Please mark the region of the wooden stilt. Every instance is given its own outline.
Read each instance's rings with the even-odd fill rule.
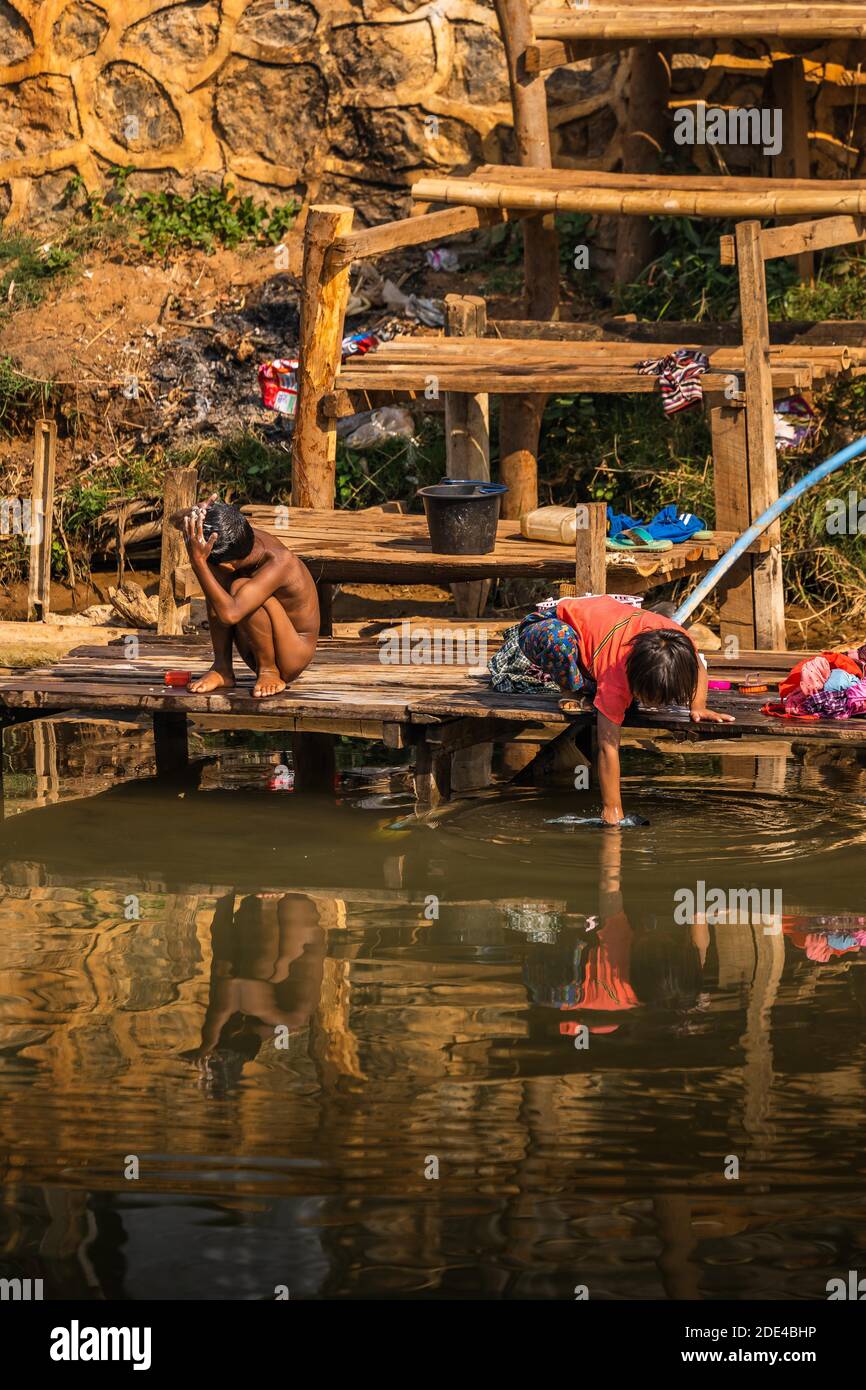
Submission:
[[[188,765],[188,738],[187,717],[184,713],[176,711],[160,711],[153,714],[153,727],[157,777],[171,777],[183,771]]]
[[[292,733],[291,738],[292,760],[294,776],[294,791],[302,793],[332,793],[334,789],[336,770],[334,735],[325,733]]]
[[[668,130],[668,103],[670,95],[670,69],[656,45],[647,43],[634,46],[629,53],[628,124],[623,141],[622,169],[631,173],[656,173],[659,169]],[[636,279],[652,258],[652,233],[649,218],[620,218],[618,223],[614,275],[617,283],[628,283]]]
[[[28,614],[28,621],[46,621],[50,607],[50,573],[52,542],[56,448],[56,424],[49,420],[41,420],[36,423],[34,434],[34,464],[31,506]]]
[[[745,371],[745,388],[750,508],[752,521],[778,499],[778,485],[772,379],[769,357],[769,329],[764,261],[761,249],[761,224],[757,220],[737,223],[736,242]],[[784,598],[781,558],[780,526],[776,521],[767,533],[771,548],[755,562],[753,569],[754,598],[757,648],[779,650],[786,647]]]
[[[770,72],[770,94],[772,107],[781,112],[782,149],[773,161],[773,172],[780,179],[808,179],[810,174],[809,127],[807,93],[803,57],[796,56],[773,62]],[[814,276],[814,255],[810,252],[802,252],[796,258],[797,273],[802,281],[810,284]]]
[[[170,519],[174,514],[186,510],[195,504],[197,491],[197,471],[195,467],[169,470],[166,475],[164,492],[158,612],[158,634],[176,636],[182,634],[184,624],[189,618],[189,602],[178,603],[175,594],[174,579],[175,571],[187,554],[182,533],[171,526]]]
[[[595,721],[589,714],[584,720],[576,721],[543,745],[539,752],[512,780],[514,785],[537,785],[542,783],[573,782],[574,769],[579,766],[591,766],[594,755]]]
[[[749,494],[748,459],[745,409],[726,403],[721,396],[707,397],[711,434],[716,528],[741,534],[751,522]],[[720,598],[721,635],[723,647],[732,639],[737,645],[734,649],[754,650],[757,644],[751,556],[744,556],[729,572],[718,591]]]
[[[606,503],[591,502],[578,504],[577,515],[575,566],[575,593],[579,597],[585,594],[604,594],[606,590]]]
[[[535,40],[528,0],[495,0],[498,21],[506,53],[518,164],[548,170],[552,162],[544,75],[526,71],[525,53]],[[510,488],[503,500],[503,518],[515,519],[538,506],[537,473],[538,440],[546,395],[526,397],[501,396],[499,433],[500,477]],[[559,317],[560,274],[558,240],[553,215],[527,217],[522,221],[526,312],[528,318],[546,321]]]
[[[451,773],[453,754],[451,750],[432,745],[425,740],[417,745],[415,762],[414,779],[416,804],[419,809],[428,809],[439,805],[451,799]]]
[[[333,508],[335,500],[336,431],[334,418],[320,416],[321,396],[332,390],[340,362],[345,312],[349,293],[349,268],[335,257],[336,269],[328,258],[334,242],[351,231],[353,209],[338,205],[321,205],[310,208],[305,228],[299,347],[299,392],[292,446],[292,499],[295,506],[311,508]]]
[[[451,771],[451,789],[455,794],[482,789],[489,786],[492,780],[492,762],[494,746],[492,742],[482,742],[470,748],[457,750],[453,756]]]
[[[489,400],[486,394],[473,395],[450,391],[445,394],[446,467],[447,477],[455,478],[490,480],[489,421]],[[484,338],[486,330],[486,304],[479,296],[447,295],[446,300],[446,332],[449,337]],[[457,616],[477,619],[483,614],[490,588],[489,579],[451,585]]]

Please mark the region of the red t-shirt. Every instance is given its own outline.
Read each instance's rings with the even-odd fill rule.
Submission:
[[[628,683],[625,664],[630,644],[636,635],[649,630],[670,629],[686,632],[680,625],[664,615],[634,607],[608,596],[593,596],[579,599],[562,599],[557,604],[557,618],[572,628],[578,636],[580,666],[596,683],[595,708],[616,725],[621,725],[634,697]]]

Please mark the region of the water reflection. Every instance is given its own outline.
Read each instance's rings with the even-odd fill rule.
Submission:
[[[556,794],[483,799],[433,828],[399,829],[400,769],[346,773],[338,803],[266,794],[274,758],[219,747],[206,773],[179,794],[145,784],[102,788],[104,748],[56,742],[84,767],[78,786],[64,763],[64,793],[49,805],[45,785],[16,786],[18,802],[43,798],[38,814],[14,815],[4,823],[0,873],[0,1171],[0,1275],[45,1278],[50,1296],[268,1298],[283,1283],[297,1296],[562,1296],[584,1282],[594,1297],[823,1297],[826,1280],[855,1265],[866,1241],[862,1188],[863,1017],[862,813],[853,801],[860,769],[833,762],[830,788],[815,764],[696,766],[649,793],[660,809],[648,833],[539,837],[536,826],[570,805]],[[779,888],[784,906],[778,925],[746,912],[675,921],[674,895],[704,872],[715,885]],[[803,844],[810,798],[824,798],[821,867],[792,852],[743,865],[744,824],[766,828],[766,844]],[[139,1158],[139,1178],[123,1177],[129,1155]]]

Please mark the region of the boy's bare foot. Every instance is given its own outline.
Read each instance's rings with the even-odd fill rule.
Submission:
[[[215,690],[231,688],[235,686],[235,679],[233,673],[213,668],[203,676],[191,682],[188,688],[191,693],[208,693]]]
[[[253,698],[264,698],[278,694],[286,688],[286,683],[276,669],[264,667],[259,671],[253,691]]]

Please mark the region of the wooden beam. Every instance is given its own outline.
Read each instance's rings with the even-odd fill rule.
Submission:
[[[602,502],[579,503],[576,509],[575,588],[576,596],[606,593],[606,504]]]
[[[630,50],[627,98],[627,123],[622,142],[622,166],[625,173],[657,174],[664,154],[669,125],[668,107],[671,80],[669,63],[652,43],[640,43]],[[654,255],[652,225],[649,219],[625,218],[617,222],[614,278],[619,283],[629,283],[637,279]]]
[[[737,38],[809,39],[823,44],[834,38],[866,39],[866,20],[859,5],[823,3],[796,4],[788,3],[719,5],[695,4],[594,4],[573,9],[535,10],[533,17],[535,36],[539,39],[584,41],[632,41],[650,38],[658,40]]]
[[[46,621],[50,609],[50,571],[52,544],[56,451],[56,424],[50,420],[38,420],[34,432],[34,464],[31,503],[28,604],[28,621]]]
[[[349,234],[353,219],[352,208],[318,204],[310,209],[305,228],[301,299],[299,361],[299,391],[295,426],[292,442],[292,500],[296,506],[333,508],[335,499],[336,430],[333,420],[320,417],[320,397],[332,390],[340,362],[344,320],[349,291],[348,263],[335,270],[328,268],[327,259],[335,241]]]
[[[445,397],[446,472],[449,478],[490,480],[489,396],[484,393],[461,393],[449,391]],[[479,296],[447,295],[446,300],[446,332],[449,337],[484,338],[486,331],[486,304]],[[483,614],[490,588],[489,579],[451,585],[456,611],[460,617],[477,618]]]
[[[760,222],[746,221],[737,225],[736,236],[741,318],[745,364],[745,388],[750,512],[752,522],[779,498],[772,381],[769,350],[769,329],[765,273],[760,244]],[[753,565],[756,643],[759,648],[781,649],[786,643],[785,615],[781,557],[781,534],[778,520],[767,532],[771,549]]]
[[[453,751],[449,749],[444,750],[436,747],[425,740],[416,746],[414,777],[415,797],[418,807],[426,809],[434,807],[450,800],[451,792],[451,770]]]
[[[499,224],[508,219],[508,213],[495,209],[457,208],[451,207],[436,212],[394,221],[335,238],[327,254],[326,274],[330,275],[356,261],[373,258],[402,247],[412,246]]]
[[[782,148],[773,160],[773,173],[781,179],[808,178],[810,173],[809,124],[804,63],[802,57],[796,56],[774,62],[770,70],[770,93],[772,106],[781,112]],[[796,257],[797,271],[802,282],[811,283],[814,275],[814,258],[810,252],[800,252]]]
[[[721,396],[708,396],[706,400],[711,434],[716,527],[740,534],[748,528],[752,520],[749,497],[748,456],[745,411],[732,405]],[[756,643],[752,557],[744,556],[729,572],[719,589],[720,601],[721,635],[723,646],[732,637],[738,645],[737,650],[755,649]]]
[[[183,771],[188,766],[188,738],[187,715],[176,711],[158,711],[153,714],[153,728],[157,777],[171,777]]]
[[[534,37],[528,0],[495,0],[495,8],[506,55],[518,165],[530,168],[549,169],[552,164],[545,80],[540,73],[531,73],[526,70],[525,54]],[[538,441],[546,396],[534,395],[502,400],[499,424],[500,479],[510,487],[503,499],[502,514],[505,519],[515,519],[538,506],[537,469]],[[559,317],[560,286],[559,245],[553,216],[538,215],[527,218],[523,224],[525,311],[529,318],[551,320]]]
[[[764,228],[761,235],[761,252],[765,261],[772,259],[862,242],[866,241],[866,217],[841,215],[837,217],[824,217],[773,228]],[[727,234],[720,237],[720,264],[732,266],[736,264],[736,248],[734,234]]]
[[[292,733],[291,738],[293,773],[293,786],[296,793],[311,793],[328,794],[334,792],[336,769],[334,735],[330,733]]]
[[[193,506],[196,500],[197,488],[197,471],[195,466],[169,470],[166,474],[164,487],[157,631],[159,635],[180,636],[189,614],[189,603],[178,599],[175,587],[175,576],[187,554],[183,535],[169,523],[172,516]]]
[[[540,40],[527,46],[524,58],[527,73],[535,74],[561,66],[568,65],[590,57],[597,57],[623,51],[631,45],[629,41],[618,41],[608,42],[592,40],[585,41]],[[641,39],[637,37],[632,41],[638,43]]]

